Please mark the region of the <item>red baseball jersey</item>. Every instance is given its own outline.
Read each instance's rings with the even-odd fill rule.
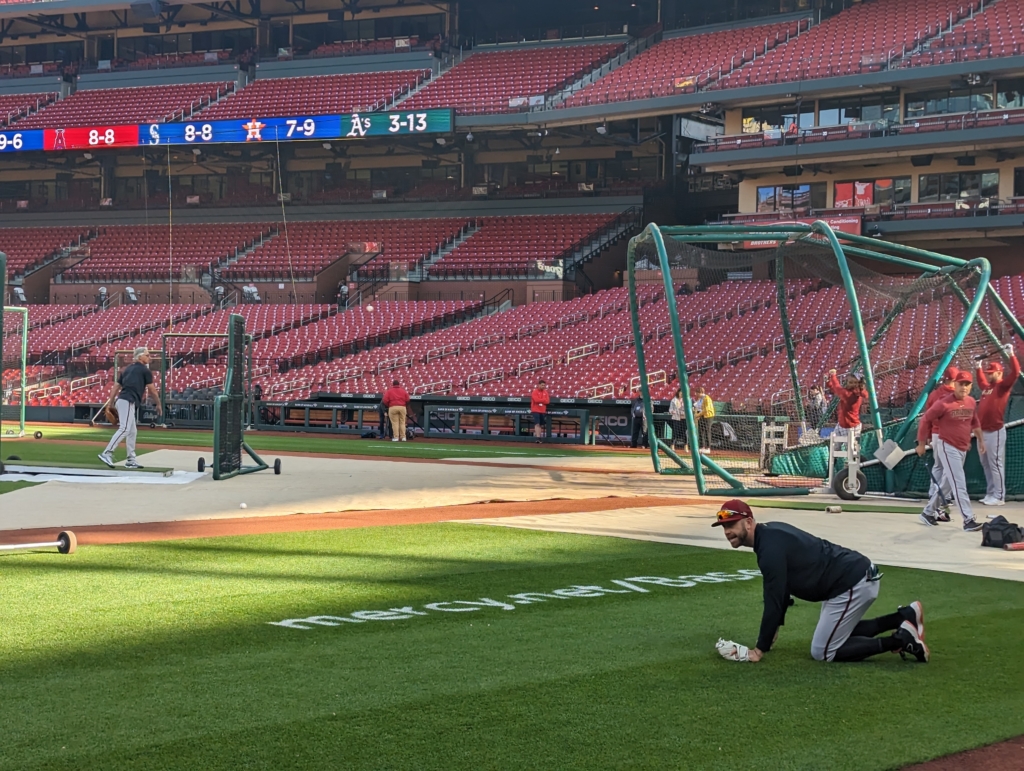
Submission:
[[[976,401],[969,395],[960,400],[952,396],[937,402],[925,412],[919,425],[917,438],[919,442],[926,442],[933,434],[937,434],[942,441],[964,452],[970,449],[972,431],[980,427]]]
[[[937,386],[929,395],[926,401],[924,410],[925,412],[933,406],[936,401],[949,397],[953,392],[953,383],[948,383],[946,384]]]
[[[978,409],[979,420],[982,430],[991,432],[1000,430],[1003,426],[1007,403],[1013,386],[1020,375],[1020,365],[1016,356],[1011,356],[1008,369],[1004,373],[1002,380],[994,384],[990,383],[981,368],[978,369],[978,382],[982,390],[982,394]]]
[[[837,412],[838,426],[848,429],[861,426],[861,421],[859,416],[863,400],[867,396],[867,392],[862,387],[851,390],[843,387],[835,374],[831,374],[828,381],[828,385],[832,392],[839,400],[839,406]]]

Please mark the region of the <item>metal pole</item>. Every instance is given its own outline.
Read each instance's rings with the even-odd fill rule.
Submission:
[[[869,405],[879,446],[882,444],[882,425],[867,341],[864,330],[858,298],[846,256],[832,228],[825,221],[817,220],[811,226],[813,231],[827,238],[837,259],[843,282],[851,308],[852,323],[863,363],[865,383],[868,389]]]
[[[777,252],[776,261],[777,302],[779,306],[781,322],[784,335],[797,415],[799,422],[806,428],[806,420],[800,390],[800,384],[796,361],[796,353],[788,318],[786,294],[784,279],[784,258]]]

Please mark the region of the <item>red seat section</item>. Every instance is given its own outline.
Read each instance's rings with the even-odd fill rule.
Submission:
[[[9,277],[20,274],[51,257],[55,257],[62,249],[80,244],[90,233],[89,229],[81,226],[57,226],[42,228],[0,228],[0,251],[7,254],[7,272]]]
[[[66,360],[68,352],[78,355],[105,341],[119,339],[138,333],[141,327],[154,325],[158,328],[171,322],[177,322],[198,314],[210,312],[211,306],[151,304],[147,305],[127,305],[79,316],[30,331],[28,342],[28,354],[31,359],[45,356],[51,359]]]
[[[543,266],[556,267],[555,262],[576,244],[612,222],[619,214],[587,214],[484,217],[477,220],[479,230],[442,259],[429,267],[430,276],[447,277],[499,272],[510,275],[517,275],[527,270],[544,271]]]
[[[289,223],[287,230],[277,225],[278,234],[224,270],[223,275],[232,280],[256,280],[297,278],[309,279],[349,252],[364,253],[363,249],[382,251],[373,261],[375,266],[385,262],[402,264],[409,268],[454,239],[469,224],[466,218],[437,218],[439,219],[302,222]]]
[[[271,235],[270,226],[259,223],[232,223],[228,224],[177,224],[170,231],[166,225],[127,225],[103,227],[99,235],[86,246],[87,258],[61,274],[61,281],[68,282],[165,280],[172,274],[176,280],[197,280],[203,272],[227,259],[235,257],[258,241]]]
[[[801,28],[806,28],[807,22],[791,22],[725,30],[664,40],[574,95],[561,105],[567,107],[651,98],[692,92],[758,56],[785,42]]]
[[[18,128],[52,128],[82,126],[101,126],[166,121],[178,119],[204,106],[233,89],[233,83],[194,83],[136,87],[81,90],[35,114],[18,121]]]
[[[624,46],[617,44],[601,44],[474,53],[400,105],[402,110],[449,107],[454,107],[458,114],[496,113],[517,111],[528,105],[528,98],[552,94],[560,87],[570,84],[620,52]]]
[[[723,78],[719,83],[724,87],[734,87],[847,75],[882,70],[924,41],[938,34],[941,27],[970,15],[972,6],[977,8],[978,0],[866,0],[838,14]]]
[[[1024,0],[1000,0],[990,4],[986,9],[930,43],[925,50],[910,57],[907,63],[910,67],[1011,56],[1018,56],[1024,53]]]
[[[313,304],[254,304],[237,306],[233,308],[187,318],[166,329],[148,330],[125,339],[103,344],[89,351],[87,355],[93,361],[110,362],[118,350],[126,350],[144,346],[160,351],[164,344],[163,335],[168,332],[175,334],[214,335],[227,333],[230,315],[241,314],[245,319],[245,330],[257,340],[298,327],[329,316],[337,312],[336,306]],[[223,355],[226,343],[223,337],[197,337],[167,338],[166,342],[168,353],[179,354],[206,352]]]
[[[203,111],[202,116],[204,120],[231,119],[243,119],[255,117],[321,115],[362,111],[410,87],[427,74],[425,70],[398,71],[257,80],[232,96]]]
[[[10,94],[0,95],[0,126],[7,126],[18,120],[44,107],[54,101],[57,97],[57,93],[35,93],[31,94]]]

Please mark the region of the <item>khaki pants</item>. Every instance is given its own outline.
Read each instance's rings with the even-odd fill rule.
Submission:
[[[392,428],[392,438],[404,441],[406,437],[406,426],[407,408],[403,406],[394,406],[389,408],[388,413]]]

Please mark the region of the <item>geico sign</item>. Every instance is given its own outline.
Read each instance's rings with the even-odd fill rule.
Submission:
[[[628,427],[629,423],[629,416],[613,416],[598,416],[596,419],[598,424],[602,424],[611,427]]]

